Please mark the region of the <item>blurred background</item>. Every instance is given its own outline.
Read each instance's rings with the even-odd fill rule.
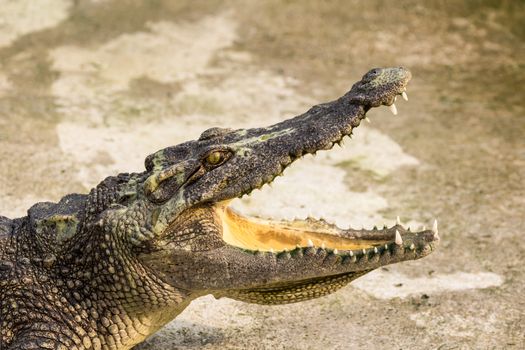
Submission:
[[[0,0],[0,214],[18,218],[36,201],[57,200],[69,192],[86,192],[108,175],[142,170],[144,157],[158,149],[197,137],[205,128],[263,126],[302,113],[312,105],[338,98],[371,67],[404,65],[414,73],[408,88],[409,101],[396,103],[400,114],[395,118],[385,107],[369,112],[372,124],[362,124],[344,148],[296,163],[273,186],[233,205],[243,212],[275,217],[321,216],[340,225],[365,226],[394,222],[396,215],[412,227],[429,226],[436,216],[440,222],[441,248],[423,260],[395,265],[370,273],[331,296],[294,305],[267,307],[205,297],[194,301],[185,312],[139,349],[351,349],[525,349],[525,235],[525,1],[454,1],[264,1]]]

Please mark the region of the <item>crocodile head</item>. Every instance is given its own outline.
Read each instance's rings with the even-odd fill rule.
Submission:
[[[384,265],[423,257],[430,253],[438,242],[437,229],[411,232],[398,224],[389,228],[368,230],[344,229],[320,220],[311,219],[287,221],[255,218],[241,215],[229,207],[230,200],[244,196],[270,183],[295,161],[307,154],[330,149],[352,133],[370,108],[382,105],[392,106],[397,95],[406,96],[406,86],[411,77],[409,70],[399,68],[379,68],[371,70],[342,97],[332,102],[316,106],[299,116],[268,127],[237,130],[218,128],[206,130],[198,139],[163,149],[147,157],[145,162],[146,172],[136,177],[120,190],[123,199],[130,191],[136,194],[132,201],[121,200],[120,214],[139,222],[140,229],[130,231],[128,238],[141,262],[170,285],[197,295],[210,293],[218,297],[224,296],[255,303],[272,304],[294,302],[321,296],[332,292],[365,273]]]

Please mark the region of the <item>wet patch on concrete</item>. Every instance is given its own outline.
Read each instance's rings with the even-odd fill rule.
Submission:
[[[55,26],[68,17],[69,11],[72,4],[71,0],[43,0],[36,4],[32,1],[22,0],[7,0],[2,2],[0,9],[0,47],[9,45],[18,37],[25,34]]]
[[[155,22],[146,24],[145,31],[129,34],[124,34],[96,48],[86,48],[71,46],[64,46],[54,49],[50,54],[53,61],[53,68],[60,73],[60,77],[52,84],[52,92],[57,97],[61,112],[65,114],[75,114],[80,118],[96,119],[103,118],[105,114],[117,111],[111,106],[122,102],[123,97],[115,93],[127,90],[131,81],[140,78],[146,78],[161,83],[171,83],[183,80],[195,79],[197,74],[203,73],[215,52],[231,45],[235,35],[233,24],[226,16],[206,17],[198,22],[187,23]],[[87,111],[88,115],[77,115]]]

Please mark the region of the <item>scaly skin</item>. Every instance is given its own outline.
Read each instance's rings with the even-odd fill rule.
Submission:
[[[391,228],[368,230],[341,229],[322,220],[310,219],[278,222],[241,216],[227,207],[228,202],[270,182],[294,161],[305,154],[330,149],[356,128],[370,108],[393,104],[395,97],[404,91],[411,74],[403,67],[371,70],[342,97],[332,102],[316,106],[299,116],[265,128],[234,130],[216,128],[205,131],[199,139],[161,150],[147,157],[145,172],[108,177],[87,195],[75,194],[66,196],[58,203],[38,203],[29,209],[26,217],[15,219],[0,218],[0,349],[128,349],[142,341],[176,316],[196,297],[207,294],[263,304],[276,304],[300,301],[328,294],[369,271],[388,264],[420,258],[430,253],[438,241],[437,229],[411,233],[398,224]]]

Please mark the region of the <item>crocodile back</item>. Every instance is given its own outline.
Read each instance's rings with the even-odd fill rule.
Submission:
[[[10,249],[12,239],[13,239],[14,224],[13,220],[0,215],[0,276],[2,276],[2,262],[7,258],[9,247]]]

